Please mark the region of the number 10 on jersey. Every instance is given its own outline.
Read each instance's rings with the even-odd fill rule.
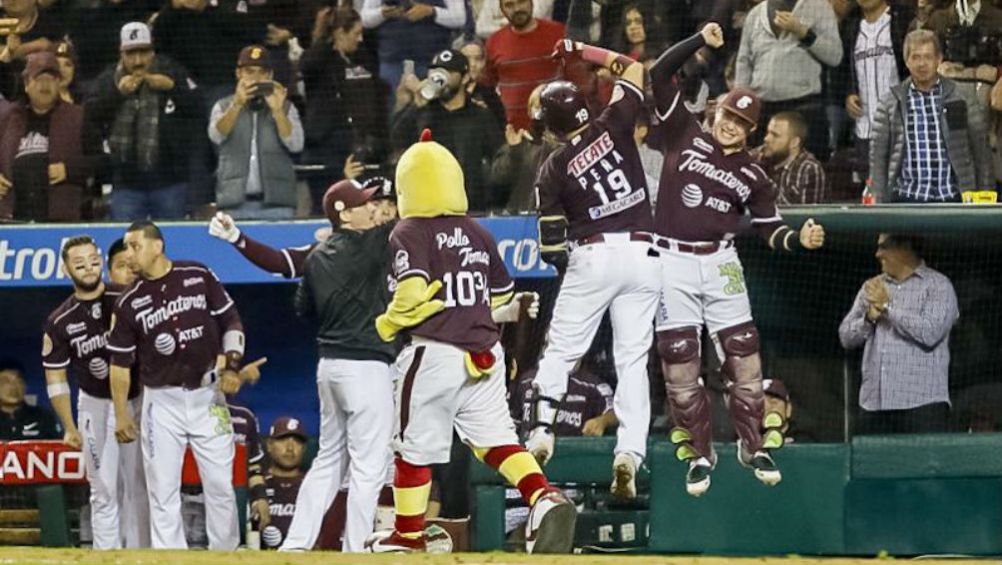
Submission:
[[[456,273],[446,273],[442,280],[445,292],[445,308],[462,307],[476,306],[479,295],[481,303],[490,305],[490,298],[485,276],[482,272],[460,271]]]

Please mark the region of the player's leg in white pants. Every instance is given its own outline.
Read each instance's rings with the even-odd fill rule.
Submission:
[[[633,286],[613,300],[610,309],[613,337],[613,352],[618,380],[614,398],[614,410],[619,422],[615,454],[628,453],[633,455],[637,467],[645,459],[650,418],[650,394],[647,361],[653,341],[654,318],[660,296],[660,261],[647,255],[647,246],[634,244],[630,250],[635,255],[636,271]]]
[[[210,550],[235,550],[239,544],[239,528],[235,494],[232,484],[235,449],[230,414],[222,394],[212,385],[189,391],[185,391],[189,426],[188,438],[199,470],[205,500],[206,516],[206,530]]]
[[[93,536],[93,548],[98,550],[119,549],[123,546],[120,533],[119,478],[119,445],[114,434],[116,423],[111,401],[91,396],[80,390],[78,401],[78,426],[81,436],[83,457],[90,486],[90,496],[91,520]]]
[[[138,442],[119,445],[119,504],[120,534],[124,542],[124,547],[129,549],[150,547],[150,520],[148,495],[142,461],[141,447]],[[135,420],[140,429],[142,424],[141,418],[142,398],[138,397],[129,402]],[[110,437],[114,437],[112,428]]]
[[[322,358],[318,365],[317,384],[321,416],[318,452],[300,487],[296,503],[296,510],[284,541],[278,550],[282,551],[297,550],[307,551],[312,549],[318,537],[324,515],[336,496],[348,464],[347,455],[347,426],[345,413],[339,408],[337,388],[335,383],[336,369],[335,360]]]
[[[341,405],[347,416],[347,448],[349,456],[350,482],[348,491],[346,524],[342,552],[363,552],[365,539],[373,532],[375,516],[380,491],[384,486],[393,433],[394,395],[390,366],[386,363],[366,361],[344,361],[353,368],[346,376],[348,380],[338,386]]]
[[[143,418],[141,428],[142,453],[149,499],[151,547],[155,549],[187,549],[181,517],[180,489],[183,460],[186,444],[186,403],[185,392],[180,388],[170,387],[159,389],[145,388],[143,396]]]

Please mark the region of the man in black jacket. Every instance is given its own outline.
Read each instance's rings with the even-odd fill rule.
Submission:
[[[300,489],[296,502],[296,512],[281,550],[310,550],[316,541],[326,512],[341,486],[344,469],[350,465],[350,479],[343,547],[346,552],[362,552],[365,539],[372,533],[377,502],[391,458],[390,446],[393,429],[393,385],[390,365],[395,355],[395,344],[382,341],[376,333],[375,319],[387,306],[388,236],[395,222],[377,226],[374,220],[375,206],[369,202],[379,188],[360,189],[353,181],[343,180],[331,187],[324,196],[324,209],[334,227],[332,235],[309,254],[295,300],[296,313],[316,321],[318,327],[317,340],[320,357],[317,376],[321,410],[320,450]]]
[[[395,148],[403,151],[425,129],[433,130],[436,141],[453,153],[461,165],[465,175],[465,185],[470,211],[477,212],[504,205],[509,194],[499,191],[493,191],[487,180],[490,165],[496,153],[504,143],[502,130],[490,110],[471,101],[467,88],[470,82],[468,59],[460,52],[450,48],[437,54],[429,66],[428,76],[418,96],[422,100],[403,109],[394,117],[391,132]]]
[[[149,27],[140,22],[130,22],[121,28],[120,61],[105,70],[96,81],[94,97],[86,103],[87,117],[100,128],[111,150],[111,166],[113,175],[112,218],[118,221],[131,221],[150,218],[178,219],[183,217],[187,190],[189,151],[194,124],[199,114],[199,97],[184,68],[154,51]]]
[[[905,65],[903,44],[910,24],[914,17],[914,9],[905,2],[898,0],[857,0],[858,8],[847,17],[843,25],[843,44],[845,52],[839,74],[845,90],[845,106],[850,118],[855,121],[853,138],[856,150],[854,170],[864,179],[868,176],[869,145],[873,130],[873,122],[880,101],[890,93],[890,89],[909,75]]]

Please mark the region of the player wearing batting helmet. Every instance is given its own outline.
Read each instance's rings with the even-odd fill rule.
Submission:
[[[610,312],[619,385],[615,393],[615,413],[620,423],[617,434],[611,491],[620,498],[631,499],[636,496],[635,475],[645,456],[650,412],[649,389],[646,368],[659,292],[658,266],[651,252],[653,225],[646,177],[633,135],[638,115],[644,111],[644,66],[622,55],[564,39],[557,44],[557,54],[565,58],[578,57],[607,68],[619,77],[609,106],[594,120],[579,89],[567,81],[553,81],[542,89],[534,118],[567,144],[552,153],[538,175],[536,189],[542,257],[566,273],[554,308],[546,349],[540,361],[535,383],[538,393],[534,413],[534,425],[525,445],[541,463],[552,457],[554,446],[553,428],[560,404],[567,391],[569,374],[591,344],[606,310]]]
[[[710,487],[710,474],[718,458],[711,445],[711,419],[708,392],[700,382],[700,334],[705,325],[721,358],[723,375],[730,383],[730,414],[738,435],[738,459],[765,485],[776,485],[782,476],[769,450],[782,446],[781,434],[763,435],[763,387],[758,331],[753,321],[743,271],[733,240],[747,211],[752,224],[773,249],[789,252],[822,247],[825,230],[809,219],[798,232],[785,225],[775,203],[776,193],[767,174],[746,151],[747,136],[757,127],[762,102],[753,92],[741,88],[730,92],[718,104],[711,129],[704,129],[685,105],[674,74],[705,44],[716,49],[724,44],[720,25],[711,22],[695,35],[663,53],[651,70],[658,122],[647,141],[665,154],[655,218],[661,266],[662,301],[656,323],[658,345],[674,427],[671,434],[679,458],[688,462],[686,492],[697,497]]]

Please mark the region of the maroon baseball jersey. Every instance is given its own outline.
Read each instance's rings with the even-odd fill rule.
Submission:
[[[634,130],[639,113],[645,111],[643,92],[629,82],[617,81],[610,105],[580,134],[549,156],[536,180],[537,209],[540,216],[566,216],[569,225],[568,238],[575,240],[599,233],[642,231],[652,231],[652,212],[650,208],[647,181],[634,137]]]
[[[238,251],[254,264],[265,271],[281,275],[286,278],[293,279],[301,276],[306,259],[309,254],[317,245],[316,243],[295,247],[284,248],[279,250],[264,245],[242,233],[234,245]]]
[[[178,386],[197,388],[204,375],[215,367],[217,355],[222,351],[222,337],[226,331],[242,331],[242,325],[234,303],[212,271],[197,262],[174,261],[170,271],[161,278],[154,280],[139,279],[116,303],[108,345],[113,365],[129,367],[138,356],[140,364],[139,379],[143,385],[151,387]]]
[[[553,429],[555,435],[561,437],[572,437],[581,436],[584,423],[613,410],[613,391],[611,387],[587,371],[577,371],[570,375],[566,393],[558,409]],[[533,389],[532,384],[536,374],[535,369],[527,372],[520,378],[514,394],[515,396],[512,408],[512,417],[524,438],[533,427],[532,412]]]
[[[75,378],[80,389],[95,398],[111,399],[109,377],[110,373],[109,354],[106,348],[108,341],[110,322],[115,302],[122,294],[121,288],[108,284],[103,295],[93,300],[81,301],[73,294],[49,315],[44,325],[42,359],[44,369],[66,369]],[[140,389],[136,381],[130,386],[129,399],[137,396]]]
[[[496,243],[490,233],[473,220],[464,216],[429,218],[410,218],[401,220],[390,235],[390,246],[393,259],[392,268],[395,282],[418,275],[428,281],[442,281],[443,287],[435,297],[445,302],[446,309],[409,330],[409,334],[453,345],[462,349],[475,352],[489,350],[499,339],[500,333],[491,316],[491,297],[511,292],[515,287],[498,252]]]
[[[265,476],[266,491],[269,502],[269,508],[271,520],[271,525],[276,527],[282,534],[277,544],[268,536],[262,536],[262,548],[271,549],[277,549],[286,536],[295,512],[297,498],[304,476],[289,478],[280,478],[270,475]]]
[[[762,234],[769,234],[782,225],[782,219],[776,205],[776,191],[768,175],[745,150],[726,155],[709,131],[705,131],[694,115],[687,109],[675,82],[655,80],[656,115],[660,122],[647,138],[650,145],[661,150],[664,156],[655,216],[655,229],[659,235],[684,241],[703,242],[731,239],[740,231],[739,223],[746,210],[751,216],[751,222]]]
[[[244,406],[234,403],[231,399],[227,399],[227,407],[230,413],[235,443],[245,445],[247,458],[248,471],[250,475],[261,474],[261,468],[265,455],[261,446],[258,421],[254,412]]]

